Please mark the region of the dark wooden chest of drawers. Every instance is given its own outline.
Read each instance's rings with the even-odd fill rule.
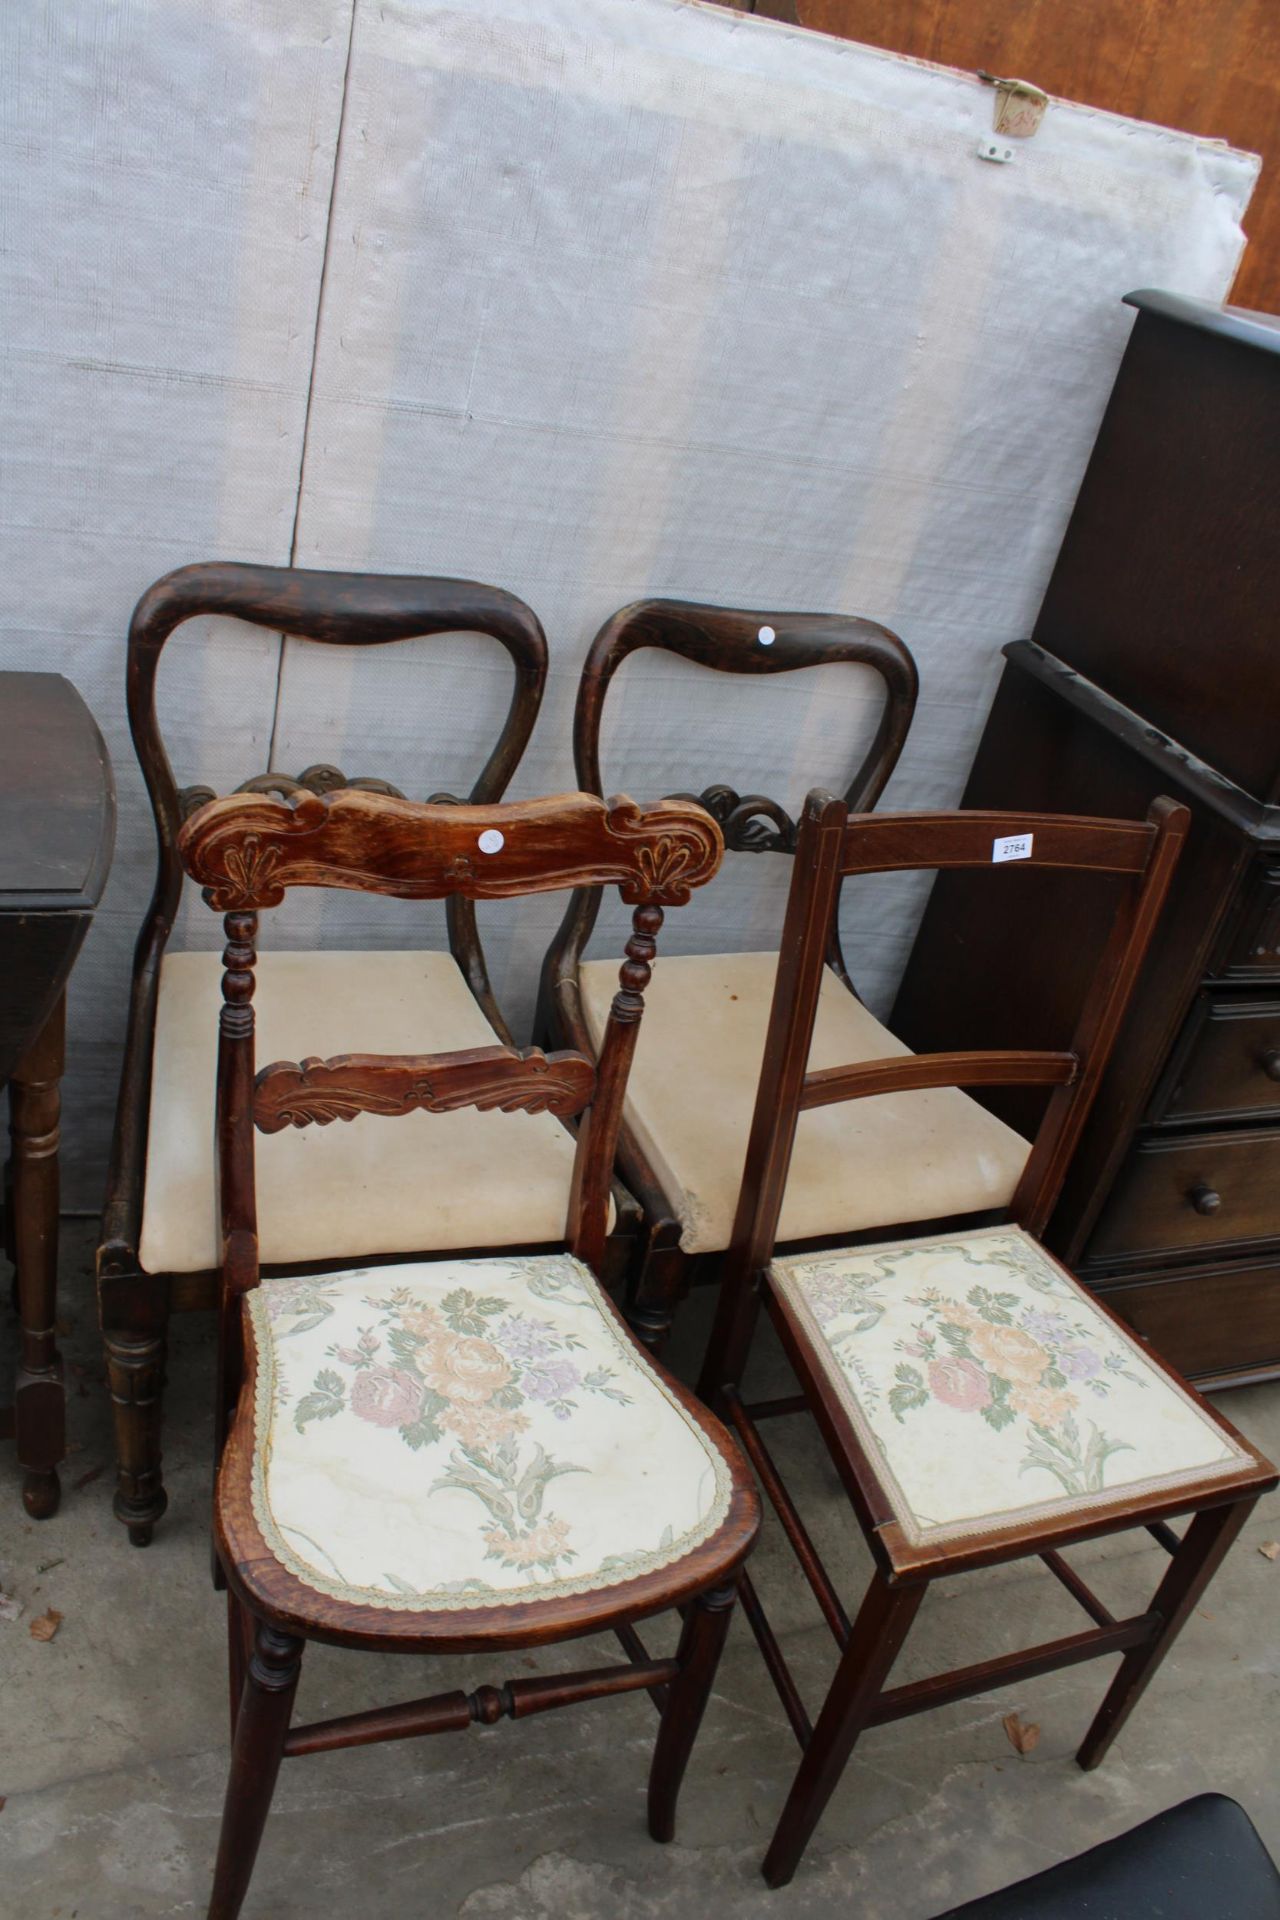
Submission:
[[[1194,821],[1162,927],[1046,1239],[1182,1370],[1201,1381],[1245,1380],[1280,1374],[1280,509],[1280,322],[1143,294],[1138,319],[1032,640],[1013,645],[964,795],[964,805],[1139,816],[1159,792],[1186,802]],[[1015,894],[987,895],[984,875],[941,874],[935,884],[891,1019],[912,1047],[1061,1046],[1100,953],[1104,901],[1062,876],[1027,873]],[[1042,1095],[1004,1093],[988,1102],[1015,1125],[1033,1127]]]

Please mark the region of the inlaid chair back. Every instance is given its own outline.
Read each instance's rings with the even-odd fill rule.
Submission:
[[[397,1118],[418,1109],[441,1112],[468,1106],[585,1116],[579,1131],[564,1239],[568,1249],[598,1272],[605,1245],[612,1170],[627,1078],[664,908],[682,904],[717,872],[724,849],[720,828],[698,804],[668,799],[642,811],[631,801],[578,794],[492,807],[416,804],[391,795],[349,790],[328,795],[233,795],[203,804],[178,831],[178,854],[210,906],[224,915],[223,1004],[219,1022],[217,1125],[223,1246],[223,1363],[218,1416],[223,1423],[240,1389],[237,1351],[239,1296],[259,1283],[254,1134],[351,1120],[363,1112]],[[632,928],[598,1063],[583,1052],[493,1047],[414,1055],[351,1054],[255,1067],[253,992],[259,911],[279,904],[292,887],[326,887],[413,899],[495,899],[610,883],[633,909]],[[519,1176],[519,1167],[494,1167],[494,1183]]]
[[[805,802],[774,990],[769,1030],[708,1377],[736,1380],[744,1352],[744,1290],[773,1255],[800,1116],[804,1111],[874,1095],[952,1087],[1040,1085],[1055,1089],[1008,1207],[1009,1217],[1033,1235],[1043,1233],[1099,1084],[1154,929],[1189,826],[1189,810],[1165,798],[1154,801],[1145,820],[1133,822],[1037,814],[978,812],[852,815],[844,801],[815,790]],[[1109,938],[1068,1048],[1058,1051],[987,1050],[888,1057],[809,1072],[808,1065],[823,976],[825,919],[845,877],[876,872],[998,866],[1013,896],[1018,875],[1046,867],[1122,877],[1128,882],[1115,914]],[[860,1170],[851,1164],[847,1179],[856,1184]]]
[[[127,704],[133,739],[153,811],[158,851],[155,885],[136,945],[127,1032],[99,1258],[99,1301],[117,1429],[116,1512],[136,1545],[146,1545],[166,1503],[159,1459],[166,1328],[171,1309],[214,1305],[217,1261],[212,1166],[206,1118],[213,1084],[213,1058],[193,1037],[218,989],[213,955],[167,951],[184,884],[177,839],[183,820],[214,796],[206,786],[179,787],[157,713],[157,677],[166,645],[185,623],[205,615],[232,618],[303,642],[358,650],[449,633],[499,642],[509,657],[513,675],[510,706],[467,796],[476,805],[500,800],[528,742],[548,673],[546,640],[533,610],[508,592],[463,579],[313,571],[222,562],[184,567],[154,583],[137,603],[127,641]],[[386,1026],[436,1013],[446,1023],[469,1011],[478,1037],[511,1038],[491,987],[471,899],[459,894],[447,901],[448,954],[382,951],[369,962],[381,971],[369,994]],[[281,954],[261,996],[268,1025],[305,1006],[337,1015],[348,993],[348,956],[329,951]],[[252,772],[241,791],[266,795],[325,794],[349,789],[397,796],[389,782],[318,763],[296,773]],[[304,1223],[274,1202],[267,1210],[264,1258],[277,1265],[312,1257]],[[433,1245],[433,1211],[397,1180],[403,1198],[391,1237],[396,1245]],[[424,697],[423,789],[441,787],[430,765],[445,743],[434,739]],[[372,1218],[334,1186],[333,1204],[358,1230]],[[546,1153],[549,1179],[556,1159],[554,1140]],[[378,1241],[347,1250],[378,1253]],[[430,684],[430,665],[423,663],[424,696]]]
[[[752,1049],[764,1027],[767,954],[667,958],[620,1138],[620,1168],[646,1215],[646,1236],[636,1278],[631,1322],[651,1346],[661,1349],[693,1257],[723,1251],[732,1217],[732,1195],[750,1111],[742,1096],[756,1075]],[[718,675],[770,678],[820,666],[869,669],[878,677],[884,698],[874,736],[851,772],[845,800],[857,811],[874,808],[896,764],[911,724],[917,693],[916,667],[903,641],[875,622],[851,616],[728,608],[649,599],[624,608],[603,624],[592,645],[581,675],[574,720],[575,769],[584,790],[602,793],[601,732],[608,693],[622,664],[642,649],[670,653]],[[584,958],[601,907],[599,888],[575,892],[543,963],[538,1033],[588,1049],[599,1044],[608,993],[599,963]],[[797,825],[776,798],[710,783],[696,797],[721,823],[730,852],[794,854]],[[824,934],[826,962],[857,1004],[840,946],[836,898]],[[717,1038],[697,1061],[698,1084],[690,1077],[686,1027]],[[697,1112],[698,1124],[691,1136],[675,1116]]]

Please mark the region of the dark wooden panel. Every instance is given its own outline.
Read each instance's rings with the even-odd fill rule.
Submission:
[[[1280,795],[1280,733],[1263,719],[1274,712],[1277,693],[1276,607],[1280,600],[1280,335],[1267,326],[1255,328],[1258,345],[1225,334],[1217,309],[1165,300],[1161,305],[1186,317],[1140,311],[1036,625],[1035,640],[1261,801]]]
[[[1244,222],[1250,241],[1234,288],[1235,300],[1264,309],[1280,309],[1280,8],[1271,0],[795,0],[797,18],[809,27],[974,72],[980,68],[1028,79],[1056,96],[1227,141],[1263,155],[1263,172]]]
[[[1210,969],[1213,977],[1223,979],[1280,979],[1280,867],[1270,862],[1260,862],[1249,878]]]
[[[20,1058],[43,1027],[64,986],[89,925],[89,915],[70,912],[37,914],[0,912],[0,1088],[7,1082]]]
[[[76,690],[60,675],[39,673],[0,673],[0,912],[47,907],[64,910],[93,906],[100,894],[110,862],[114,833],[114,791],[109,759],[94,720]]]
[[[1280,1187],[1280,1132],[1270,1128],[1151,1136],[1137,1143],[1120,1174],[1089,1241],[1086,1267],[1133,1256],[1194,1251],[1276,1239],[1280,1229],[1275,1200]]]
[[[1280,998],[1206,992],[1197,999],[1150,1116],[1155,1120],[1177,1121],[1280,1117]]]
[[[33,1520],[50,1518],[61,1498],[57,1470],[66,1448],[62,1363],[56,1346],[59,1177],[60,1084],[65,1067],[65,983],[106,878],[114,840],[114,789],[109,759],[94,720],[70,682],[55,674],[0,673],[0,1085],[8,1083],[12,1155],[6,1240],[14,1266],[21,1337],[13,1413],[0,1430],[16,1439],[25,1510]]]
[[[1100,1292],[1109,1307],[1118,1312],[1172,1364],[1191,1379],[1222,1378],[1254,1372],[1268,1372],[1280,1365],[1280,1264],[1211,1268],[1138,1279]]]

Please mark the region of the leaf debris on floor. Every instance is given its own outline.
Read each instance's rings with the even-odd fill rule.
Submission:
[[[1037,1723],[1024,1723],[1016,1709],[1004,1716],[1001,1723],[1011,1744],[1018,1753],[1024,1757],[1030,1754],[1040,1740],[1041,1728]]]

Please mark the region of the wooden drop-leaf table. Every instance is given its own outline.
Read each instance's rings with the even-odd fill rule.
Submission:
[[[0,673],[0,1085],[8,1084],[12,1146],[6,1202],[6,1247],[15,1265],[21,1344],[14,1403],[0,1410],[0,1437],[16,1438],[25,1507],[34,1519],[51,1516],[59,1502],[58,1466],[65,1454],[65,1399],[56,1336],[56,1289],[58,1244],[60,1083],[64,1061],[66,984],[105,883],[114,842],[115,796],[110,761],[94,719],[71,683],[57,673]]]

